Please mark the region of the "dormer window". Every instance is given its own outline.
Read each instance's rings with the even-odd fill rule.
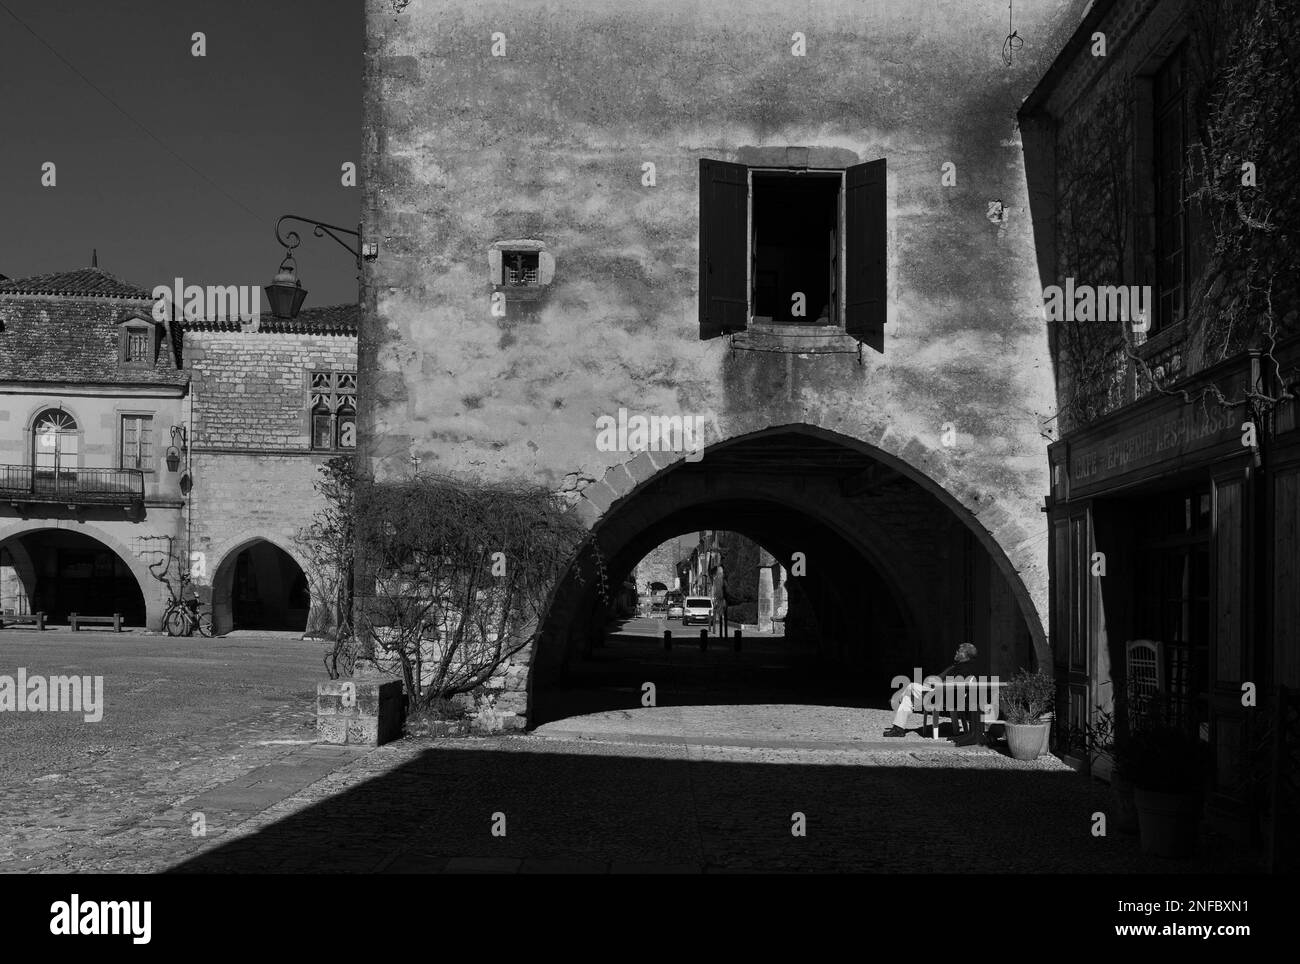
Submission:
[[[153,324],[137,318],[130,318],[119,324],[119,360],[123,365],[152,367],[156,361],[157,343],[157,330]]]
[[[148,348],[149,332],[142,328],[128,328],[126,332],[126,349],[124,360],[128,362],[146,360]]]

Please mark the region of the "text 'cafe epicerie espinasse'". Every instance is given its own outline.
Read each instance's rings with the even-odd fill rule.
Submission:
[[[1185,406],[1184,410],[1121,438],[1090,448],[1071,460],[1071,477],[1077,482],[1085,480],[1104,470],[1108,472],[1153,461],[1167,452],[1183,448],[1191,444],[1236,429],[1237,414],[1212,402],[1203,407],[1196,404]]]

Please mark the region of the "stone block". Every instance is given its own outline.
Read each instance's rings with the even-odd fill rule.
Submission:
[[[603,514],[620,495],[603,481],[591,485],[583,490],[583,496]]]
[[[377,717],[348,719],[346,729],[346,742],[355,745],[367,745],[374,746],[378,745],[379,721]]]
[[[628,463],[624,467],[635,484],[639,485],[647,481],[660,471],[651,458],[649,451],[640,453]]]
[[[376,675],[320,682],[317,687],[317,734],[324,742],[376,746],[400,737],[404,710],[403,688],[400,681]]]
[[[324,716],[317,715],[317,737],[324,742],[332,744],[347,744],[347,718]]]

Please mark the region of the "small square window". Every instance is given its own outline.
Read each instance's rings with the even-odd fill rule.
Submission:
[[[535,251],[516,251],[506,250],[502,252],[503,276],[503,284],[511,286],[537,284],[539,280],[539,253]]]
[[[545,242],[529,239],[498,241],[490,246],[488,253],[490,281],[496,292],[501,293],[510,301],[533,301],[539,299],[552,282],[555,268],[554,258],[546,249]]]

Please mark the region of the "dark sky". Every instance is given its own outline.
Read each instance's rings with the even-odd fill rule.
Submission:
[[[0,0],[0,274],[14,278],[87,266],[96,247],[101,267],[146,287],[181,277],[189,284],[268,284],[283,254],[272,233],[277,216],[289,212],[355,228],[360,209],[360,188],[341,186],[341,164],[359,161],[364,8],[359,0]],[[356,300],[356,269],[347,251],[303,228],[296,256],[309,307]],[[131,121],[18,23],[9,10],[152,134]],[[191,56],[191,34],[206,33],[207,57]],[[42,163],[55,162],[57,186],[41,187]]]

